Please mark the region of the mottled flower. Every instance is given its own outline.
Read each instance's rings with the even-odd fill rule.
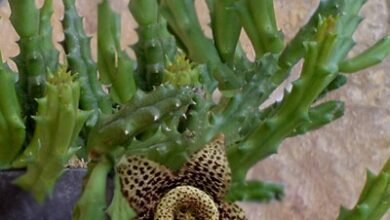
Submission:
[[[225,202],[223,199],[231,180],[231,173],[225,153],[224,136],[220,134],[215,140],[194,154],[190,158],[177,173],[173,173],[170,169],[140,156],[131,156],[122,158],[117,167],[117,172],[119,173],[123,194],[127,199],[132,207],[138,214],[138,219],[147,220],[192,220],[196,219],[205,220],[246,220],[243,210],[234,204]]]

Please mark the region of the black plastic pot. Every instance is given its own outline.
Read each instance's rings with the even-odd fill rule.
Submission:
[[[22,170],[10,170],[0,171],[0,220],[71,220],[72,211],[81,193],[82,183],[83,178],[86,173],[86,169],[67,169],[56,184],[53,194],[43,205],[39,205],[29,194],[11,183],[17,177],[26,172]]]

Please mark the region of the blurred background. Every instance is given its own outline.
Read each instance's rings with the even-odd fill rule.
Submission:
[[[328,99],[338,99],[346,102],[346,111],[344,117],[325,127],[308,134],[285,140],[278,153],[257,164],[248,174],[248,179],[257,179],[281,182],[285,185],[285,196],[282,202],[275,201],[268,204],[240,204],[245,209],[250,220],[264,219],[269,220],[304,220],[308,219],[323,220],[330,220],[336,218],[340,206],[352,207],[357,200],[365,179],[366,168],[377,173],[390,155],[390,59],[386,59],[383,64],[362,72],[349,76],[348,84],[337,91],[330,94]],[[352,53],[358,53],[383,36],[390,33],[389,29],[390,19],[389,15],[390,7],[390,0],[369,0],[363,10],[361,15],[366,18],[361,25],[355,38],[358,43]],[[286,41],[290,40],[317,7],[319,0],[275,0],[275,7],[279,26],[285,33]],[[3,57],[14,69],[15,66],[9,58],[17,55],[19,50],[15,42],[18,38],[8,19],[11,13],[7,1],[0,0],[0,49]],[[122,15],[122,45],[134,58],[134,55],[129,46],[138,40],[134,29],[136,25],[127,8],[128,0],[111,0],[114,9]],[[96,59],[96,44],[97,10],[95,0],[77,0],[79,13],[85,16],[84,25],[88,34],[93,37],[92,44]],[[55,33],[54,40],[61,51],[58,42],[63,39],[62,28],[59,21],[63,14],[63,8],[61,0],[55,0],[55,13],[52,19]],[[207,35],[211,37],[211,32],[207,25],[209,20],[207,8],[204,0],[195,0],[201,22]],[[250,44],[242,34],[241,40],[248,53],[249,57],[253,58],[253,52]],[[269,102],[280,97],[280,90],[270,98]],[[37,0],[38,7],[42,6],[42,0]],[[295,79],[294,73],[289,81]],[[390,214],[383,218],[390,219]],[[284,83],[287,87],[289,82]]]

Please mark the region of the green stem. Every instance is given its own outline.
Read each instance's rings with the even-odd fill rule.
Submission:
[[[192,94],[187,88],[178,89],[168,86],[161,86],[147,94],[139,90],[132,99],[119,111],[112,115],[101,118],[96,126],[92,130],[88,139],[88,146],[91,153],[98,155],[105,154],[120,146],[126,147],[130,144],[134,137],[136,135],[159,122],[164,118],[173,114],[177,111],[181,111],[182,108],[188,106],[192,101]]]
[[[130,98],[134,95],[136,88],[133,74],[134,66],[133,61],[128,56],[125,51],[122,51],[120,45],[120,17],[112,11],[108,1],[105,0],[98,5],[98,63],[99,73],[102,79],[105,79],[105,83],[111,85],[110,90],[110,94],[116,102],[118,102],[122,104],[130,100]]]
[[[40,24],[40,13],[35,4],[35,0],[15,0],[9,2],[12,11],[10,19],[14,27],[20,38],[18,44],[20,48],[20,52],[18,56],[14,58],[14,60],[18,68],[19,78],[18,84],[19,84],[21,94],[20,95],[23,113],[27,118],[26,125],[29,132],[33,131],[34,123],[30,117],[36,112],[37,105],[34,99],[42,97],[45,88],[46,68],[44,61],[44,58],[41,52],[41,39],[39,34]]]
[[[228,156],[232,171],[234,181],[241,181],[245,176],[247,170],[260,160],[271,154],[276,152],[277,148],[284,138],[291,134],[291,132],[299,126],[310,121],[309,109],[312,103],[329,83],[338,75],[332,67],[333,63],[329,61],[333,54],[327,50],[333,47],[330,42],[336,42],[333,38],[327,38],[320,44],[317,42],[311,42],[306,44],[308,49],[300,79],[294,82],[292,92],[286,96],[274,116],[267,119],[263,122],[250,134],[245,142],[240,146],[236,145],[228,150]],[[320,47],[323,51],[318,51]]]
[[[257,33],[260,37],[265,49],[265,52],[278,53],[282,50],[284,46],[284,42],[282,33],[278,29],[276,21],[273,0],[264,0],[260,1],[254,0],[246,0],[246,5],[250,13],[255,24]]]
[[[23,167],[27,164],[27,172],[14,182],[23,189],[30,192],[38,202],[42,203],[47,196],[51,193],[56,181],[60,176],[67,162],[74,153],[79,149],[72,146],[77,135],[85,121],[90,114],[79,111],[78,104],[80,91],[79,84],[73,81],[72,77],[64,70],[62,70],[49,79],[47,86],[46,94],[44,98],[38,100],[39,105],[38,110],[38,115],[33,118],[36,120],[36,127],[33,138],[23,155],[14,162],[14,167]]]
[[[377,42],[377,43],[360,54],[350,59],[344,61],[340,63],[339,67],[341,72],[349,73],[353,73],[370,67],[379,63],[383,61],[385,57],[387,57],[390,53],[390,37],[388,36]]]
[[[52,35],[53,29],[51,25],[51,19],[53,12],[53,0],[44,0],[44,4],[40,10],[40,18],[39,33],[41,40],[41,44],[42,55],[44,59],[44,61],[46,65],[46,70],[48,74],[50,74],[55,73],[58,67],[59,61],[59,51],[54,48]]]
[[[136,45],[135,49],[139,65],[138,67],[138,71],[144,84],[144,89],[149,91],[153,89],[154,86],[158,86],[161,84],[165,67],[166,51],[164,51],[163,40],[165,37],[161,36],[162,32],[164,35],[165,23],[159,23],[158,3],[157,0],[135,0],[129,2],[129,8],[139,25],[137,30],[139,37],[139,41]]]
[[[361,194],[359,200],[355,206],[351,209],[341,208],[339,213],[338,220],[379,220],[385,215],[387,211],[390,207],[390,175],[387,169],[390,159],[379,174],[375,176],[375,175],[368,171],[367,176],[366,182]]]
[[[213,8],[210,10],[211,20],[211,26],[212,28],[214,41],[219,54],[223,62],[225,62],[232,66],[234,61],[235,53],[239,38],[241,30],[241,26],[238,15],[234,9],[233,9],[235,0],[223,0],[219,1],[214,1],[208,5]]]
[[[90,39],[86,36],[84,31],[81,17],[77,13],[75,5],[75,0],[64,0],[65,13],[63,21],[62,20],[65,35],[64,48],[66,52],[70,70],[71,70],[73,74],[77,74],[81,87],[81,98],[80,105],[83,110],[95,110],[96,114],[93,118],[91,123],[96,120],[98,111],[100,110],[104,113],[111,113],[111,105],[109,101],[108,96],[103,90],[97,78],[97,68],[91,56],[90,45]]]
[[[105,210],[107,206],[106,201],[106,192],[107,176],[112,168],[111,162],[107,158],[103,158],[98,162],[91,162],[88,167],[88,174],[85,179],[86,183],[83,190],[82,194],[73,211],[72,220],[105,220]]]
[[[245,182],[237,183],[233,183],[230,188],[225,199],[230,202],[242,201],[263,202],[268,202],[274,200],[281,200],[284,195],[283,191],[284,187],[280,184],[270,183],[258,181],[247,181]]]
[[[161,8],[161,12],[167,20],[170,26],[174,32],[184,45],[188,53],[190,58],[196,62],[201,63],[211,63],[215,64],[221,62],[218,53],[211,40],[207,38],[204,34],[202,30],[195,10],[194,1],[192,0],[162,0],[160,4]]]
[[[0,89],[1,87],[0,96],[0,154],[0,168],[8,168],[11,164],[11,163],[20,152],[24,142],[25,138],[25,127],[24,122],[22,118],[21,111],[21,107],[19,103],[16,91],[15,84],[15,76],[13,72],[7,67],[5,63],[0,63]],[[0,56],[1,59],[1,53]]]

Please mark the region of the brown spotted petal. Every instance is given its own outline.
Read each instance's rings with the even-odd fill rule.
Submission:
[[[219,207],[219,211],[220,215],[219,220],[245,220],[247,219],[244,212],[240,207],[233,203],[228,203],[224,202],[226,203],[221,203]]]
[[[228,188],[231,178],[231,173],[225,152],[224,136],[221,134],[210,143],[200,150],[192,155],[190,159],[184,165],[180,170],[178,174],[180,185],[187,185],[192,186],[204,191],[214,198],[217,201],[222,200]]]
[[[129,202],[131,206],[138,214],[146,219],[154,213],[152,213],[160,200],[166,192],[173,187],[175,177],[168,168],[142,157],[136,156],[129,156],[127,157],[123,157],[119,162],[116,168],[120,178],[122,193]]]
[[[195,153],[190,158],[179,171],[176,176],[167,168],[148,159],[138,156],[123,157],[117,165],[117,172],[119,175],[123,194],[129,202],[132,207],[138,214],[138,220],[149,220],[156,219],[160,220],[172,219],[172,214],[176,220],[213,219],[217,218],[220,220],[246,220],[244,213],[237,205],[222,202],[228,187],[231,179],[231,173],[225,152],[224,139],[224,135],[220,135],[202,149]]]

